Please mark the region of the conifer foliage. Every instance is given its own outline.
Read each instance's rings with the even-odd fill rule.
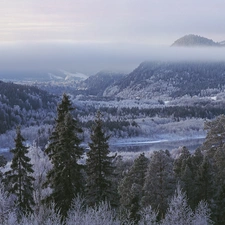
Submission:
[[[173,171],[173,160],[168,150],[165,151],[161,150],[159,151],[154,151],[150,159],[150,162],[146,173],[145,182],[143,189],[144,191],[144,195],[142,199],[142,204],[145,206],[151,205],[154,210],[158,210],[159,214],[159,217],[163,217],[168,206],[168,200],[172,195],[175,189],[176,183],[175,184],[175,179]]]
[[[32,164],[30,164],[30,159],[27,155],[29,147],[26,147],[23,143],[25,140],[21,134],[20,128],[18,126],[17,130],[17,134],[15,140],[15,148],[11,150],[11,153],[13,153],[13,157],[11,167],[11,169],[5,173],[5,180],[8,187],[9,193],[10,193],[16,196],[16,204],[18,207],[19,214],[20,213],[26,214],[32,212],[32,206],[34,205],[33,194],[33,184],[34,178],[30,175],[33,173]]]
[[[47,181],[44,186],[49,186],[53,189],[51,195],[46,198],[46,201],[50,203],[53,201],[56,205],[56,209],[60,211],[62,217],[65,217],[69,208],[70,208],[72,201],[78,193],[82,192],[83,188],[83,181],[82,170],[83,166],[78,163],[81,158],[83,154],[83,149],[80,145],[81,141],[79,134],[83,131],[78,125],[78,121],[73,118],[71,111],[73,110],[71,102],[68,95],[64,94],[61,102],[58,106],[57,111],[57,117],[55,127],[50,138],[50,143],[46,150],[46,154],[47,153],[54,167],[48,172],[47,177]]]
[[[86,162],[87,176],[86,192],[88,204],[92,206],[106,200],[112,203],[114,192],[112,186],[112,182],[113,170],[112,161],[113,157],[109,155],[110,151],[109,150],[109,146],[108,142],[109,136],[106,136],[103,130],[103,122],[101,118],[101,113],[98,111],[92,131],[91,138],[91,143],[89,143],[90,150],[87,154],[87,160]]]
[[[143,189],[145,181],[145,175],[147,171],[149,160],[147,157],[145,157],[144,153],[143,153],[139,155],[139,157],[134,161],[133,165],[129,171],[122,180],[118,188],[119,193],[120,195],[120,199],[121,205],[127,209],[129,213],[129,218],[133,221],[137,222],[140,218],[139,212],[141,208],[141,200],[143,196]]]

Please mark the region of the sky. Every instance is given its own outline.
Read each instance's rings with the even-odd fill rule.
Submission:
[[[91,74],[103,69],[129,71],[144,60],[149,60],[158,54],[158,57],[164,54],[161,48],[167,48],[177,39],[187,34],[195,34],[209,38],[217,42],[225,40],[225,31],[224,27],[225,15],[224,11],[225,7],[225,0],[220,0],[103,0],[0,0],[0,51],[5,55],[0,57],[0,65],[2,69],[37,68],[56,68],[72,70]],[[157,52],[156,48],[161,49]]]

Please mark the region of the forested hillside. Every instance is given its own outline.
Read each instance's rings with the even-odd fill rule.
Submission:
[[[54,111],[56,106],[57,98],[50,94],[35,87],[31,86],[22,85],[11,83],[7,83],[0,81],[0,134],[4,133],[8,130],[14,128],[19,125],[24,125],[29,126],[38,125],[46,123],[53,123]]]
[[[111,85],[120,80],[125,75],[121,73],[116,73],[104,71],[101,71],[95,75],[91,76],[84,81],[77,85],[77,87],[81,94],[98,96],[102,96],[106,88]]]
[[[152,99],[159,98],[164,99],[181,97],[186,95],[191,96],[197,95],[198,96],[210,96],[224,91],[225,83],[225,62],[180,62],[143,62],[132,72],[110,87],[104,92],[104,96],[109,96],[120,97],[126,99],[147,99],[145,98]]]
[[[225,113],[224,89],[225,85],[225,64],[221,62],[144,62],[131,73],[125,76],[112,74],[106,75],[104,72],[91,77],[79,84],[82,90],[78,90],[79,85],[67,87],[62,83],[63,90],[58,82],[55,87],[51,82],[51,88],[56,94],[61,95],[62,90],[69,92],[76,108],[74,115],[78,116],[84,131],[84,142],[89,141],[88,130],[93,120],[95,114],[99,109],[103,114],[106,127],[111,136],[116,139],[120,138],[124,139],[138,137],[143,138],[147,138],[151,140],[193,138],[204,137],[205,133],[203,129],[203,124],[205,119],[212,119],[221,114]],[[0,111],[0,133],[4,135],[0,136],[1,147],[6,148],[12,145],[12,133],[10,130],[15,129],[16,125],[21,125],[30,143],[34,141],[43,147],[46,143],[51,127],[55,113],[56,104],[55,97],[46,92],[32,86],[20,85],[1,82]]]

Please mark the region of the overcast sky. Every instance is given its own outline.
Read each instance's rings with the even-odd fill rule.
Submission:
[[[187,34],[195,34],[206,37],[215,41],[221,41],[225,40],[225,31],[224,27],[225,15],[224,11],[225,7],[225,0],[109,0],[0,0],[0,50],[6,53],[6,57],[3,61],[2,55],[0,59],[6,65],[10,64],[13,59],[13,66],[25,66],[26,62],[32,67],[36,59],[41,65],[41,59],[45,58],[42,63],[54,65],[54,63],[63,68],[63,59],[69,63],[74,65],[73,69],[85,70],[84,66],[84,62],[91,64],[91,56],[96,69],[90,69],[89,73],[94,72],[100,68],[105,69],[110,68],[110,60],[115,60],[113,68],[120,63],[123,57],[124,62],[123,66],[130,69],[139,60],[146,60],[154,55],[150,53],[153,46],[169,46],[177,39]],[[21,59],[21,55],[24,59],[24,63],[20,65]],[[56,57],[57,54],[61,54],[61,57]],[[29,61],[32,57],[33,61]]]

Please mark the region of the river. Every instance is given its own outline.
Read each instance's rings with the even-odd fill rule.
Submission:
[[[120,151],[125,152],[138,152],[153,151],[163,149],[161,150],[166,150],[166,149],[170,151],[177,148],[181,146],[185,146],[190,150],[188,151],[193,152],[195,150],[200,146],[201,146],[204,141],[205,137],[194,137],[196,138],[191,138],[187,139],[183,138],[175,139],[170,140],[170,139],[153,140],[143,139],[133,139],[121,140],[110,142],[110,150],[120,152]]]

